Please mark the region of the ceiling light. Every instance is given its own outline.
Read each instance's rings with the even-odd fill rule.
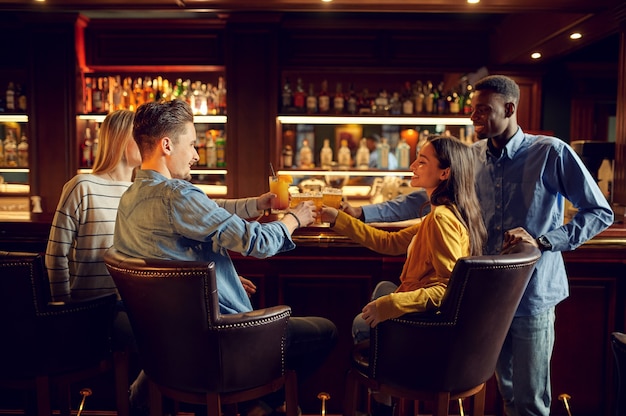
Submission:
[[[542,56],[543,55],[539,52],[534,52],[531,54],[531,58],[534,59],[540,59]]]
[[[467,3],[470,4],[476,4],[480,2],[480,0],[467,0]]]
[[[320,0],[323,2],[329,3],[333,1],[334,0]]]
[[[579,32],[572,32],[569,37],[573,40],[577,40],[582,38],[582,34]]]

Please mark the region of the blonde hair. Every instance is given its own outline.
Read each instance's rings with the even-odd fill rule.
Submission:
[[[133,140],[132,132],[134,117],[134,112],[127,110],[116,110],[106,116],[100,127],[99,138],[99,144],[95,158],[93,169],[93,174],[105,174],[113,171],[125,156],[126,148],[130,140]]]

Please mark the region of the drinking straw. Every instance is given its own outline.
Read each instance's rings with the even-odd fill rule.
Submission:
[[[276,175],[276,174],[273,167],[272,163],[270,162],[269,164],[272,175],[274,178]]]

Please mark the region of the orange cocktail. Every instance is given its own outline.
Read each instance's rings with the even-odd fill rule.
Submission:
[[[269,187],[271,192],[278,196],[271,201],[271,210],[286,210],[289,206],[289,200],[290,196],[289,191],[289,186],[293,180],[291,176],[287,175],[280,175],[276,176],[269,176]]]

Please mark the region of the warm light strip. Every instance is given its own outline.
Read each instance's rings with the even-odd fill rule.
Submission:
[[[192,175],[199,174],[208,174],[223,175],[227,174],[227,170],[223,169],[192,169],[191,171]],[[92,169],[78,169],[77,173],[80,174],[88,174],[92,173]],[[17,170],[14,169],[10,170],[12,171],[12,172]]]
[[[26,169],[20,168],[10,168],[4,169],[0,168],[0,172],[5,173],[29,173],[29,169],[25,168]]]
[[[11,115],[7,114],[4,114],[0,115],[0,122],[28,122],[28,116],[26,115],[19,115],[13,114]]]
[[[316,170],[280,170],[276,173],[279,175],[289,175],[293,177],[308,176],[364,176],[369,177],[376,176],[380,177],[395,176],[411,176],[414,174],[409,171],[371,171],[367,170],[361,171],[338,171]]]
[[[195,115],[194,118],[194,123],[209,123],[224,124],[227,120],[227,116],[221,115]],[[105,119],[106,115],[94,115],[85,114],[77,116],[81,120],[85,120],[92,121],[100,123]]]
[[[375,117],[325,116],[278,116],[278,121],[284,124],[358,124],[381,125],[472,125],[470,118],[444,117],[399,117],[387,116]]]

